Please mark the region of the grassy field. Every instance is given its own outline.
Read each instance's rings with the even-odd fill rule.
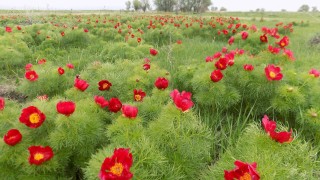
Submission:
[[[247,170],[253,167],[261,179],[319,179],[320,121],[320,83],[318,75],[310,73],[311,68],[320,71],[320,13],[270,12],[261,13],[251,12],[216,12],[197,14],[142,13],[111,11],[10,11],[0,10],[0,51],[0,96],[4,97],[6,104],[4,109],[0,111],[0,136],[5,136],[10,128],[20,129],[23,139],[17,145],[11,146],[4,142],[0,142],[0,170],[7,173],[5,179],[104,179],[102,171],[115,176],[114,163],[106,170],[102,170],[102,164],[106,158],[111,156],[116,148],[130,148],[133,158],[132,168],[121,170],[120,176],[130,179],[130,171],[135,179],[228,179],[225,170],[230,171],[234,168],[233,162],[237,160],[249,163],[257,162],[257,167],[246,164],[247,175],[252,179],[255,173]],[[22,109],[31,106],[38,107],[47,117],[44,123],[35,129],[21,122]],[[50,146],[54,153],[53,158],[38,165],[32,164],[27,150],[30,145]],[[65,116],[57,109],[60,101],[73,101],[77,107],[73,114]],[[111,98],[119,98],[123,105],[128,105],[139,109],[138,115],[133,113],[134,109],[130,109],[130,114],[124,109],[114,112],[111,106]],[[266,115],[275,122],[281,135],[268,131],[261,122]],[[270,64],[280,68],[283,78],[277,80],[265,70]],[[222,58],[227,59],[222,79],[214,82],[212,72],[223,67]],[[98,89],[100,80],[107,80],[111,82],[110,90],[103,91]],[[155,82],[161,76],[169,81],[169,87],[159,88]],[[141,88],[147,95],[140,103],[133,92]],[[96,100],[95,95],[108,99],[108,105],[104,108]],[[36,72],[39,77],[34,80],[28,80],[27,73],[31,71]],[[177,95],[180,99],[172,95],[176,90],[191,92],[190,96],[183,93]],[[267,45],[279,48],[280,53],[272,53]],[[254,70],[250,71],[244,70],[244,65],[253,65]],[[260,39],[262,35],[268,36],[268,43],[263,43]],[[286,36],[285,47],[281,47],[281,42]],[[293,53],[294,60],[287,54],[287,50]],[[279,139],[284,138],[283,134],[290,135],[283,142]],[[248,32],[248,37],[243,39],[243,32]],[[151,49],[158,51],[157,55],[151,54]],[[214,58],[215,53],[221,53],[220,57]],[[146,63],[151,66],[148,71],[145,67]],[[126,160],[121,166],[127,164],[131,160]],[[279,29],[272,35],[273,28]],[[28,63],[33,65],[29,68],[25,68]],[[247,176],[240,173],[238,178]],[[72,64],[75,68],[70,68],[67,64]],[[26,118],[30,122],[32,114]],[[229,32],[223,35],[224,29]]]

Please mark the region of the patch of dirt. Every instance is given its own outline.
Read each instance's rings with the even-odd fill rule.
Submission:
[[[0,97],[4,97],[9,99],[17,101],[21,103],[26,101],[27,96],[23,95],[24,94],[19,93],[15,90],[16,88],[15,86],[11,85],[2,85],[4,84],[0,85]]]

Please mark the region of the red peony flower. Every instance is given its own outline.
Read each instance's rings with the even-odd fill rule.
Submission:
[[[139,36],[137,39],[138,44],[139,43],[141,42],[141,38]]]
[[[218,69],[223,70],[227,68],[229,61],[229,59],[225,58],[221,58],[215,63],[215,67]]]
[[[66,35],[64,34],[66,33],[62,32],[60,33],[62,37]]]
[[[179,109],[183,112],[187,112],[193,105],[193,103],[191,99],[192,94],[189,92],[182,91],[181,93],[176,89],[174,89],[170,94],[170,95],[174,102],[177,108]]]
[[[5,99],[2,97],[0,97],[0,111],[4,110],[5,106]]]
[[[9,145],[12,146],[16,145],[18,143],[22,140],[22,136],[19,130],[17,129],[10,129],[4,136],[4,142]]]
[[[169,83],[169,82],[166,78],[162,77],[158,77],[155,82],[154,84],[157,88],[161,90],[164,90],[168,87]]]
[[[26,64],[25,69],[26,71],[30,71],[33,65],[31,63],[27,63],[29,64]]]
[[[221,80],[223,77],[223,76],[222,72],[218,69],[216,70],[215,70],[212,72],[210,77],[213,82],[217,82]]]
[[[42,59],[38,61],[38,64],[45,64],[46,63],[46,59]]]
[[[268,133],[269,136],[276,141],[280,143],[284,143],[285,142],[289,143],[294,139],[291,137],[292,133],[292,128],[289,133],[284,131],[280,132],[277,132],[275,131],[276,127],[276,122],[271,120],[270,122],[269,119],[267,115],[264,115],[263,119],[262,120],[262,124],[264,128],[266,133]]]
[[[315,69],[312,69],[309,71],[309,73],[312,76],[316,78],[318,78],[320,76],[320,72]],[[1,105],[0,105],[0,109],[1,109]],[[0,104],[1,104],[1,103]]]
[[[265,73],[267,78],[269,81],[274,80],[281,80],[283,77],[282,73],[279,71],[281,71],[280,67],[277,67],[272,64],[273,65],[268,65],[265,69]]]
[[[85,34],[86,33],[90,31],[88,29],[84,29]]]
[[[295,58],[292,51],[288,49],[284,49],[283,51],[285,56],[286,55],[289,59],[290,60],[294,61],[295,59]]]
[[[74,113],[76,106],[76,104],[74,102],[70,101],[61,101],[56,104],[56,108],[57,112],[66,116],[70,116],[73,112]]]
[[[94,96],[95,103],[97,104],[102,108],[104,108],[108,106],[109,104],[109,102],[102,96]]]
[[[117,98],[111,98],[109,101],[109,108],[108,106],[109,111],[116,113],[121,110],[122,105],[121,101]]]
[[[101,80],[98,84],[100,92],[101,91],[109,90],[112,85],[112,83],[111,83],[107,80]]]
[[[31,128],[37,128],[42,125],[42,124],[46,118],[45,114],[42,113],[37,107],[33,106],[29,106],[29,107],[23,109],[19,119],[20,122]]]
[[[49,146],[44,147],[42,146],[31,146],[28,148],[30,156],[29,157],[29,163],[31,164],[40,165],[45,162],[50,160],[54,155],[54,154],[51,147]]]
[[[12,32],[12,28],[8,26],[6,26],[5,29],[6,32],[11,33]]]
[[[224,176],[225,180],[232,180],[236,179],[241,180],[258,180],[261,178],[256,170],[257,166],[257,163],[255,162],[251,164],[237,160],[233,163],[236,167],[232,170],[229,171],[225,170],[224,171]]]
[[[270,45],[269,44],[268,49],[269,51],[274,54],[278,54],[280,52],[280,48],[274,47],[273,47]]]
[[[249,33],[245,31],[241,33],[242,39],[242,40],[246,40],[249,34],[247,34]]]
[[[135,88],[133,92],[134,92],[134,100],[137,101],[143,101],[143,99],[146,95],[147,94],[143,91],[142,90],[142,89],[137,90]]]
[[[18,25],[18,26],[15,27],[20,31],[22,29],[21,26]]]
[[[33,71],[27,71],[25,74],[25,78],[30,81],[36,81],[38,79],[38,75],[35,71],[31,70]]]
[[[243,66],[244,70],[249,71],[253,71],[254,70],[254,66],[250,64],[246,64]]]
[[[130,169],[132,165],[133,160],[132,159],[132,155],[129,151],[129,149],[121,148],[117,148],[119,149],[115,149],[113,154],[111,157],[107,157],[104,161],[101,167],[99,175],[100,180],[113,180],[111,179],[118,180],[130,180],[133,176],[133,175],[130,171]]]
[[[58,73],[61,75],[63,75],[65,71],[63,71],[65,70],[61,67],[58,68]]]
[[[206,62],[212,62],[213,60],[213,58],[211,56],[207,56],[205,59]]]
[[[149,63],[145,63],[143,66],[143,69],[147,71],[150,69],[150,64]]]
[[[182,40],[177,40],[176,43],[180,45],[181,43],[182,45]]]
[[[156,56],[158,53],[158,51],[156,49],[150,48],[150,53],[152,56]]]
[[[264,35],[260,36],[260,41],[263,43],[267,43],[268,42],[268,38],[265,33]]]
[[[122,108],[122,115],[125,117],[133,119],[136,118],[136,117],[138,113],[138,108],[133,106],[127,105],[123,105]]]
[[[66,66],[70,69],[74,69],[74,65],[70,63],[69,62]]]
[[[228,44],[231,45],[233,44],[235,39],[233,38],[235,37],[231,36],[228,41]]]
[[[78,90],[82,91],[85,91],[89,86],[89,85],[86,81],[79,78],[75,78],[74,83],[74,88],[75,86]]]
[[[223,53],[227,53],[228,51],[227,47],[223,47],[221,51]]]
[[[286,47],[287,45],[288,47],[289,42],[289,38],[286,36],[285,36],[278,42],[276,43],[282,48]]]
[[[222,56],[221,52],[218,52],[214,54],[212,58],[215,59],[220,58]]]

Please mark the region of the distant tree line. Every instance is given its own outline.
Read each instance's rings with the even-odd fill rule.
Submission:
[[[154,0],[154,6],[155,4],[157,10],[160,11],[170,12],[174,11],[191,12],[191,11],[196,12],[202,12],[207,11],[209,6],[213,4],[212,3],[211,0]],[[129,10],[132,8],[136,11],[141,10],[145,12],[147,9],[151,9],[150,1],[148,0],[131,0],[133,1],[128,0],[125,4],[126,4],[126,9]]]
[[[298,12],[309,12],[310,8],[309,5],[303,4],[298,10]],[[319,12],[319,11],[316,6],[313,6],[311,10],[311,12]]]

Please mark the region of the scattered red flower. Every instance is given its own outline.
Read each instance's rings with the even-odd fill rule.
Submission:
[[[244,70],[249,71],[253,71],[254,70],[254,66],[250,64],[246,64],[243,66]]]
[[[247,39],[249,34],[247,34],[249,33],[245,31],[241,33],[242,39],[242,40],[246,40]]]
[[[228,41],[228,44],[231,45],[233,44],[235,39],[233,38],[235,37],[231,36]]]
[[[143,69],[147,71],[149,70],[151,66],[150,65],[149,63],[146,63],[143,65]]]
[[[63,71],[65,70],[61,67],[58,68],[58,73],[61,75],[63,75],[65,71]]]
[[[60,33],[62,37],[66,35],[64,34],[66,33],[62,32]]]
[[[38,75],[35,71],[31,70],[33,71],[27,71],[25,74],[25,78],[30,81],[36,81],[38,79]]]
[[[109,101],[109,105],[108,107],[109,111],[116,113],[121,110],[122,105],[121,101],[117,98],[111,98]]]
[[[276,127],[276,122],[272,120],[270,122],[267,115],[264,115],[263,119],[262,120],[262,124],[264,128],[266,133],[268,133],[269,136],[276,141],[280,143],[289,143],[294,139],[291,137],[292,133],[292,128],[289,133],[284,131],[280,132],[277,132],[275,131]]]
[[[5,29],[6,32],[11,33],[12,32],[12,28],[8,26],[6,26]]]
[[[46,63],[46,59],[42,59],[38,61],[38,64],[45,64]]]
[[[4,139],[3,137],[5,143],[11,146],[13,146],[20,142],[22,140],[22,136],[19,130],[17,129],[11,129],[4,135]]]
[[[213,58],[211,56],[207,56],[205,59],[206,62],[212,62],[213,60]]]
[[[223,77],[223,76],[222,72],[218,69],[216,70],[215,70],[212,72],[210,77],[213,82],[217,82],[221,80]]]
[[[158,77],[155,82],[154,84],[157,88],[161,90],[164,90],[168,87],[169,83],[169,82],[166,78],[162,77]]]
[[[263,43],[267,43],[268,42],[268,38],[265,33],[264,35],[260,36],[260,41]]]
[[[75,78],[74,83],[74,88],[75,86],[78,90],[82,91],[85,91],[89,86],[89,85],[86,81],[79,78]]]
[[[108,106],[109,104],[109,102],[102,96],[94,96],[95,103],[97,104],[102,108],[104,108]]]
[[[113,180],[111,179],[118,180],[130,180],[133,176],[133,175],[130,171],[130,169],[132,165],[133,160],[132,159],[132,155],[129,151],[131,150],[123,148],[117,148],[119,149],[115,149],[113,154],[111,157],[107,157],[104,161],[101,167],[99,174],[99,179],[102,180]]]
[[[182,45],[182,40],[177,40],[176,43],[180,45],[181,43]]]
[[[222,56],[221,52],[218,52],[214,54],[212,58],[215,59],[220,58]]]
[[[134,91],[134,100],[140,102],[138,101],[143,101],[143,99],[146,95],[147,94],[143,91],[141,90],[143,89],[136,90],[138,89],[134,89],[133,93]]]
[[[33,65],[31,63],[27,63],[29,64],[26,64],[25,69],[26,71],[30,71]]]
[[[133,119],[136,118],[136,117],[138,113],[138,108],[133,106],[127,105],[123,105],[122,108],[122,115],[125,117]]]
[[[88,29],[84,29],[85,34],[86,33],[90,31]]]
[[[318,78],[320,76],[320,72],[315,69],[311,69],[309,72],[310,75],[316,78]],[[1,106],[0,108],[1,110]]]
[[[70,69],[74,69],[74,65],[70,63],[69,62],[66,66]]]
[[[98,84],[99,88],[97,88],[101,91],[104,91],[109,90],[112,85],[112,83],[107,80],[101,80]]]
[[[256,170],[257,166],[257,163],[255,162],[251,164],[243,162],[239,160],[237,160],[233,163],[236,167],[232,170],[229,171],[225,170],[224,171],[224,176],[225,180],[235,180],[233,179],[242,180],[259,180],[260,178],[260,176]]]
[[[21,26],[16,26],[16,28],[20,31],[22,29]]]
[[[273,46],[269,45],[268,48],[269,51],[274,54],[278,54],[279,53],[281,49],[276,47],[271,47]]]
[[[152,56],[156,56],[158,53],[158,51],[156,49],[150,48],[150,53]]]
[[[0,111],[4,110],[5,106],[5,99],[2,97],[0,97]]]
[[[281,80],[283,77],[282,73],[279,71],[281,71],[280,67],[277,67],[272,64],[273,65],[268,65],[265,69],[265,73],[267,78],[269,81],[274,80]]]
[[[288,46],[289,42],[289,38],[286,36],[285,36],[278,42],[276,43],[282,48],[286,48],[284,47]]]
[[[74,113],[76,106],[76,104],[74,102],[70,101],[61,101],[56,104],[56,108],[57,112],[66,116],[69,116]]]
[[[37,107],[33,106],[29,106],[29,107],[23,109],[19,118],[19,121],[27,126],[31,128],[36,128],[40,127],[45,120],[46,118],[45,114],[40,111]]]
[[[221,58],[215,63],[215,67],[218,69],[223,70],[227,68],[229,61],[229,59],[225,58]]]
[[[140,43],[141,42],[141,38],[139,38],[141,37],[137,38],[137,42]]]
[[[284,49],[283,51],[285,56],[286,55],[289,59],[290,60],[294,61],[295,59],[295,58],[292,51],[288,49]]]
[[[51,147],[49,146],[44,147],[42,146],[31,146],[28,148],[30,156],[29,157],[29,162],[32,166],[32,164],[36,165],[40,165],[45,162],[50,160],[54,155],[54,154]]]
[[[177,108],[181,110],[183,112],[187,112],[193,105],[193,103],[191,99],[192,93],[184,91],[181,92],[181,93],[176,89],[174,89],[170,94],[170,95],[174,102]]]

